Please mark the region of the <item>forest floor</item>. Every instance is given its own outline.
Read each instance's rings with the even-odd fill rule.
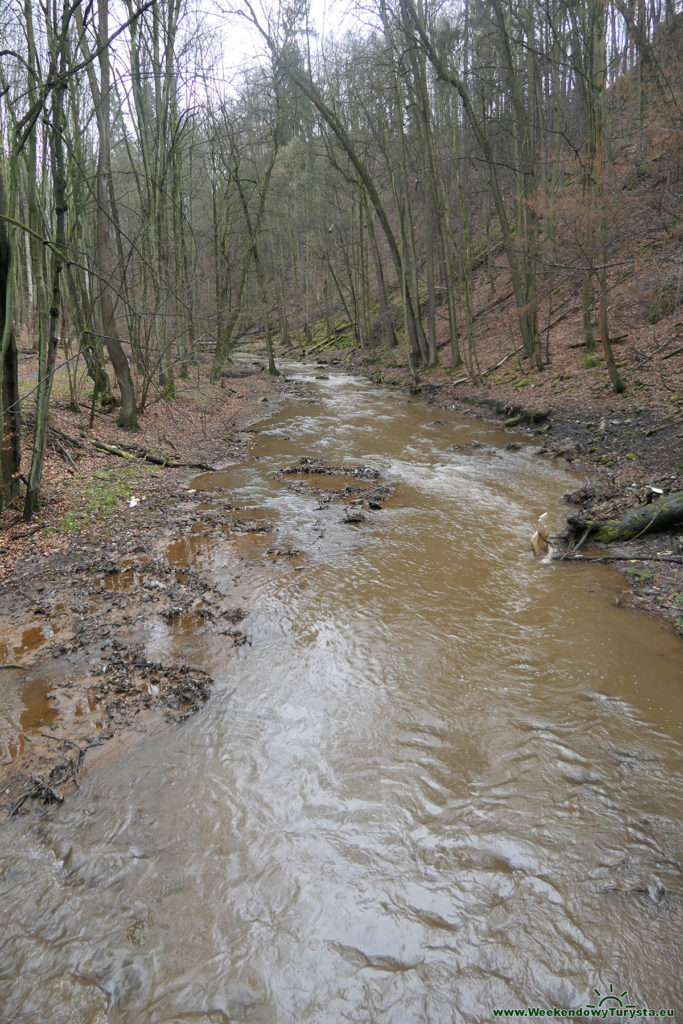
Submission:
[[[153,622],[163,621],[175,636],[217,633],[238,645],[246,641],[238,626],[247,611],[216,590],[193,565],[192,555],[207,539],[201,492],[186,487],[200,468],[243,461],[256,430],[252,425],[286,402],[287,386],[254,367],[234,367],[235,375],[210,385],[205,373],[180,384],[175,401],[153,400],[140,418],[141,432],[125,436],[115,425],[116,412],[97,415],[91,428],[89,407],[70,410],[68,381],[62,376],[55,383],[50,442],[44,475],[44,501],[34,522],[24,523],[19,507],[6,508],[0,517],[0,582],[4,597],[0,628],[0,658],[4,708],[0,721],[0,818],[60,799],[76,786],[84,766],[122,754],[146,735],[194,712],[209,696],[211,679],[173,656],[150,659],[144,649]],[[645,500],[652,486],[668,491],[683,487],[680,356],[661,362],[670,348],[655,330],[649,338],[620,344],[619,353],[629,388],[621,397],[610,392],[600,360],[586,370],[583,353],[568,335],[545,373],[531,372],[515,353],[486,377],[486,386],[475,387],[454,373],[442,345],[442,362],[415,386],[399,350],[327,350],[316,358],[344,366],[384,384],[420,393],[428,401],[473,415],[501,419],[533,432],[550,455],[573,463],[587,478],[567,512],[590,511],[591,516],[609,518]],[[619,548],[636,560],[620,565],[630,584],[621,601],[673,620],[683,636],[683,582],[680,565],[647,559],[683,552],[681,529],[646,536]],[[248,540],[264,527],[228,503],[210,528]],[[97,449],[94,444],[126,445],[180,465],[167,467]],[[24,353],[20,362],[23,393],[35,384],[35,357]],[[487,351],[485,333],[479,354],[484,368],[505,358],[498,345]],[[28,472],[30,425],[27,421],[22,467]]]

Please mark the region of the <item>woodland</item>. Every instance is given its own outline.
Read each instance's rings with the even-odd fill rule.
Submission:
[[[151,401],[171,400],[197,367],[215,381],[225,374],[235,347],[254,337],[266,342],[269,373],[277,373],[275,353],[320,354],[332,345],[401,368],[415,386],[435,368],[475,387],[493,386],[482,351],[481,302],[474,297],[488,281],[488,309],[507,304],[503,361],[512,353],[527,376],[552,373],[557,327],[573,312],[584,377],[598,372],[613,397],[632,386],[615,351],[614,306],[618,289],[638,296],[642,324],[667,323],[658,359],[675,359],[681,349],[677,309],[682,298],[681,225],[683,15],[676,0],[370,0],[349,10],[339,31],[318,35],[307,0],[258,7],[245,0],[232,9],[202,9],[189,0],[3,0],[0,18],[0,417],[3,426],[0,507],[21,507],[28,521],[40,506],[55,375],[66,372],[72,409],[115,410],[119,430],[134,432]],[[37,371],[28,393],[20,388],[17,352],[37,354]],[[678,414],[681,395],[670,375],[679,361],[660,364],[669,408]],[[255,55],[235,68],[230,40],[249,31]],[[87,394],[75,387],[78,362],[87,368]]]

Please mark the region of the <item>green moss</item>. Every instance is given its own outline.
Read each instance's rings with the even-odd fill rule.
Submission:
[[[614,525],[607,523],[594,533],[594,539],[602,543],[610,543],[618,539],[620,535],[618,528]]]

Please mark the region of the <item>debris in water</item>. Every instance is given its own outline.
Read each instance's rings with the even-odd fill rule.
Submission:
[[[547,523],[548,513],[544,512],[539,518],[536,531],[531,538],[531,544],[534,554],[537,558],[550,555],[552,551],[549,541],[549,533]]]

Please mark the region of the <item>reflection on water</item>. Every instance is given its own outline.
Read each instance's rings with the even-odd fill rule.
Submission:
[[[542,510],[560,525],[559,497],[574,481],[524,443],[521,451],[504,451],[511,434],[458,418],[340,375],[306,383],[306,395],[264,426],[249,464],[230,469],[229,500],[268,519],[274,532],[242,535],[255,569],[245,572],[227,535],[203,546],[201,533],[168,548],[168,560],[179,567],[199,559],[215,586],[248,598],[250,646],[235,647],[229,636],[201,645],[188,620],[151,637],[152,643],[181,645],[216,678],[215,695],[199,717],[84,780],[80,793],[31,828],[14,820],[0,831],[0,888],[5,916],[0,942],[0,1019],[63,1022],[252,1022],[317,1024],[491,1021],[495,1007],[581,1007],[611,986],[638,1006],[680,1008],[681,869],[680,646],[671,629],[612,605],[618,578],[605,566],[540,565],[532,559],[527,541]],[[340,523],[345,510],[291,490],[277,472],[299,455],[375,466],[397,487],[392,502],[352,530]],[[449,448],[476,438],[484,453]]]
[[[0,759],[11,762],[21,755],[30,739],[30,732],[45,728],[58,717],[56,708],[48,696],[53,684],[43,677],[26,679],[14,672],[12,678],[2,678],[2,698],[0,706]]]
[[[4,641],[0,641],[0,663],[16,662],[23,665],[25,657],[37,650],[53,634],[50,626],[30,626],[23,629],[20,636],[8,636]]]
[[[232,486],[233,478],[229,467],[220,470],[203,472],[192,479],[189,486],[193,489],[210,492],[223,490]]]

